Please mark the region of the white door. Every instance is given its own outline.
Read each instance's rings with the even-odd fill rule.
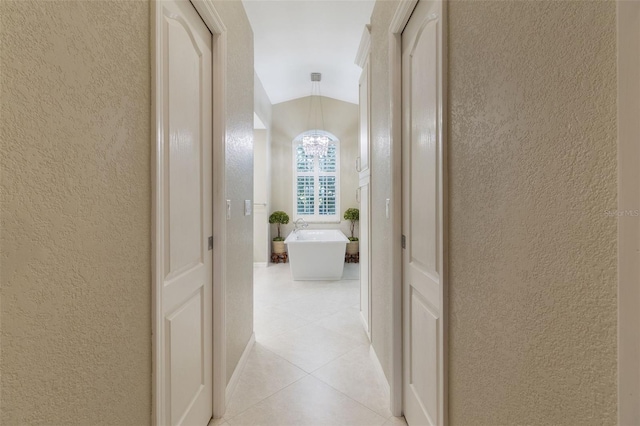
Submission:
[[[162,207],[160,223],[160,273],[162,277],[162,285],[160,307],[162,316],[161,335],[161,365],[159,370],[162,407],[157,414],[159,424],[206,426],[212,415],[212,252],[209,248],[209,237],[212,233],[212,35],[191,4],[185,0],[159,1],[162,17],[158,30],[161,40],[161,69],[162,90],[157,101],[162,107],[163,117],[160,121],[162,137],[158,148],[161,164],[158,200]]]
[[[369,127],[370,121],[369,116],[370,100],[369,96],[370,72],[368,56],[363,65],[363,70],[359,82],[359,149],[360,155],[358,159],[359,185],[358,191],[360,204],[359,237],[360,292],[360,311],[362,320],[369,339],[371,339],[371,293],[370,264],[369,260],[370,254],[370,181],[369,152],[370,136]]]
[[[446,261],[444,254],[445,222],[445,148],[443,130],[443,38],[443,1],[419,1],[402,35],[402,100],[403,118],[402,141],[403,171],[403,262],[403,333],[404,357],[403,362],[404,412],[409,426],[446,424],[446,419],[444,347],[445,343]]]

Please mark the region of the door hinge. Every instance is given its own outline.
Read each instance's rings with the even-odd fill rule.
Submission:
[[[402,249],[405,249],[406,247],[406,237],[407,236],[403,235],[401,237],[401,243]]]
[[[212,250],[213,248],[213,236],[209,236],[211,237],[208,237],[208,250]]]

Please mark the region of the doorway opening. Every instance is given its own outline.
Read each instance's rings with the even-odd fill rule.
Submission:
[[[265,266],[260,257],[254,257],[254,322],[255,344],[248,350],[234,389],[230,394],[224,418],[241,421],[264,416],[269,410],[285,401],[299,409],[289,410],[299,416],[296,420],[299,424],[340,423],[349,418],[369,424],[383,422],[390,417],[388,392],[380,378],[381,368],[371,356],[368,330],[362,318],[361,291],[361,263],[347,263],[343,244],[341,277],[322,280],[295,280],[291,270],[292,253],[285,263],[272,263],[269,255]],[[326,127],[336,133],[331,137],[341,145],[325,158],[306,158],[296,144],[297,136],[305,131],[308,99],[302,98],[273,105],[267,129],[257,129],[254,150],[254,204],[255,208],[254,235],[263,231],[256,228],[268,225],[267,216],[277,210],[284,211],[290,218],[289,223],[280,225],[283,238],[308,230],[315,232],[334,229],[344,237],[351,236],[351,222],[342,217],[348,208],[361,210],[361,195],[359,187],[359,172],[356,168],[359,151],[359,105],[328,98],[324,99]],[[332,223],[321,223],[307,218],[305,230],[295,230],[294,217],[311,205],[317,210],[316,191],[327,195],[328,187],[316,188],[309,182],[306,190],[313,190],[313,203],[299,201],[299,181],[312,175],[319,184],[327,180],[321,173],[316,177],[312,168],[320,165],[330,178],[338,171],[341,177],[335,179],[338,200],[323,203],[324,210],[335,205],[337,219]],[[263,182],[270,180],[259,174],[265,165],[271,170],[268,210],[262,220],[257,218]],[[362,215],[356,223],[354,237],[362,237]],[[260,130],[267,134],[266,150],[261,147]],[[277,236],[276,225],[271,225],[270,235]],[[312,400],[304,399],[319,394],[324,397]],[[334,410],[331,406],[341,406],[342,410]],[[300,165],[298,160],[309,160]]]

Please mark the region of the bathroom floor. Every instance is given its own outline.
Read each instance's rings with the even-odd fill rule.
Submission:
[[[342,281],[292,281],[288,263],[254,268],[254,318],[256,342],[234,393],[230,399],[224,418],[212,421],[209,426],[246,425],[300,426],[341,425],[347,426],[406,425],[404,419],[393,417],[388,409],[389,403],[369,353],[369,342],[359,317],[359,285],[357,264],[346,264]]]

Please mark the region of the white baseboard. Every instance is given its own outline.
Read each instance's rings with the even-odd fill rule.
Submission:
[[[370,343],[371,341],[371,336],[367,322],[364,317],[362,311],[359,312],[360,315],[359,315],[361,322],[369,340]]]
[[[265,267],[269,264],[266,262],[254,262],[254,267]]]
[[[370,345],[370,356],[372,360],[380,383],[383,387],[385,394],[387,400],[390,401],[390,386],[388,381],[384,373],[384,371],[372,345]]]
[[[249,355],[255,343],[255,335],[253,332],[247,344],[226,388],[225,396],[226,400],[226,404],[228,404],[239,382],[240,377],[243,371],[247,361]]]

